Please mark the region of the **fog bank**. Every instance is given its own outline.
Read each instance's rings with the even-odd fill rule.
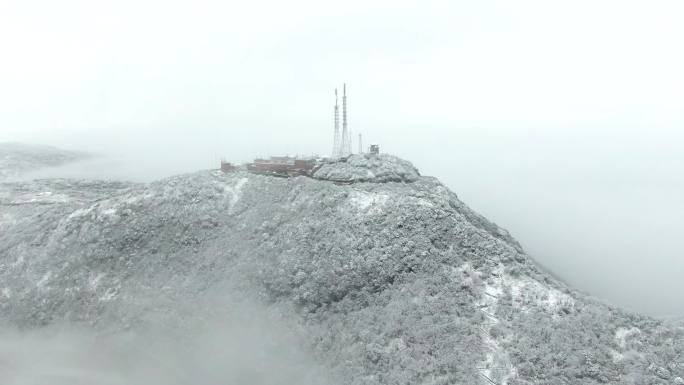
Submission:
[[[253,307],[240,306],[221,313],[221,317],[198,313],[192,320],[177,321],[175,326],[157,323],[141,328],[106,332],[75,325],[20,331],[5,328],[0,334],[0,375],[3,385],[180,385],[195,384],[200,385],[253,384],[257,385],[332,384],[330,376],[305,348],[290,329],[278,323],[265,312]]]

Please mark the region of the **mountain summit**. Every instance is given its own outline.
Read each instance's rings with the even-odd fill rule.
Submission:
[[[356,155],[323,166],[311,177],[278,178],[239,171],[226,174],[216,171],[203,171],[144,184],[56,179],[0,184],[0,320],[6,327],[33,330],[67,324],[107,333],[154,328],[164,324],[186,331],[188,320],[205,318],[216,312],[225,296],[262,303],[268,315],[297,333],[297,340],[339,384],[684,384],[682,327],[629,313],[572,290],[545,273],[506,231],[470,209],[436,178],[423,176],[409,162],[389,155]]]

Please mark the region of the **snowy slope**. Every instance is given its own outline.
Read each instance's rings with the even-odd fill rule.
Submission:
[[[0,143],[0,181],[32,171],[44,168],[57,166],[87,157],[86,154],[69,151],[47,146],[28,145],[17,143]]]
[[[264,304],[268,312],[298,333],[300,344],[343,384],[682,384],[682,327],[621,311],[563,286],[539,269],[507,232],[471,210],[435,178],[421,176],[409,162],[390,156],[374,157],[354,156],[347,161],[323,166],[314,177],[283,179],[238,172],[231,174],[209,171],[173,177],[147,185],[104,182],[49,180],[0,185],[0,321],[10,327],[37,329],[67,323],[103,331],[138,330],[170,324],[182,330],[191,319],[207,317],[216,311],[218,297],[241,297]]]

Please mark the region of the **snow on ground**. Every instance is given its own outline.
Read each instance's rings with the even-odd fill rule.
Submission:
[[[37,287],[39,288],[43,288],[47,283],[51,277],[53,272],[47,271],[36,284]]]
[[[69,221],[79,217],[84,216],[92,212],[95,206],[90,206],[92,207],[78,209],[74,211],[70,214],[67,216],[66,220]]]
[[[610,353],[613,361],[615,363],[617,363],[623,360],[624,359],[624,355],[616,350],[610,349]]]
[[[117,209],[115,208],[110,208],[102,210],[102,215],[109,216],[115,215],[117,213]]]
[[[417,197],[397,197],[390,194],[384,193],[367,191],[363,189],[354,189],[349,193],[346,205],[340,206],[342,211],[347,210],[358,214],[373,215],[381,213],[387,206],[387,204],[396,199],[401,199],[401,206],[410,206],[435,207],[435,204],[427,198]]]
[[[0,230],[5,230],[17,223],[17,222],[16,218],[8,213],[0,213]]]
[[[616,330],[615,334],[615,338],[616,342],[621,349],[625,349],[627,345],[627,341],[628,339],[637,335],[641,333],[640,329],[636,327],[628,328],[621,327]]]
[[[349,194],[347,207],[351,207],[354,212],[362,213],[368,215],[376,214],[382,211],[389,199],[389,195],[387,194],[355,190]]]
[[[241,199],[243,190],[245,185],[249,182],[249,178],[245,177],[242,177],[233,184],[229,184],[225,182],[225,179],[215,179],[213,183],[217,186],[218,190],[222,192],[224,199],[228,201],[229,208],[229,212],[232,212],[234,208]],[[215,176],[221,176],[225,175],[223,172],[219,171],[213,174]]]
[[[90,215],[92,219],[99,219],[101,220],[116,215],[118,209],[114,207],[109,207],[105,208],[101,203],[97,203],[89,207],[78,209],[73,212],[67,216],[67,221],[73,220]]]
[[[27,193],[19,195],[9,203],[15,205],[35,203],[40,204],[66,203],[70,201],[70,196],[63,194],[56,194],[50,191],[46,191],[42,192],[32,193]]]
[[[617,363],[623,360],[625,356],[623,354],[628,348],[628,340],[636,338],[637,336],[641,334],[641,330],[636,327],[627,328],[621,327],[616,329],[615,336],[615,341],[621,351],[610,349],[610,353],[612,357],[613,362]],[[640,356],[642,356],[641,353],[636,353]]]
[[[300,178],[281,179],[237,173],[212,177],[203,172],[144,185],[79,184],[73,181],[32,183],[36,198],[51,199],[55,192],[67,191],[73,200],[64,207],[14,207],[8,212],[19,220],[5,239],[16,240],[11,252],[0,264],[0,272],[6,278],[0,288],[0,300],[16,309],[16,322],[33,322],[36,309],[52,314],[83,314],[87,320],[111,322],[98,309],[118,323],[145,317],[151,309],[146,301],[135,301],[139,291],[164,298],[151,304],[156,312],[175,312],[175,299],[195,301],[210,295],[226,293],[220,282],[239,276],[247,277],[235,285],[276,300],[284,312],[298,312],[288,304],[302,299],[317,312],[313,321],[300,320],[305,342],[332,354],[324,356],[340,368],[355,368],[350,377],[355,383],[416,383],[422,380],[446,383],[478,364],[480,379],[468,385],[514,383],[523,375],[522,364],[513,366],[513,354],[505,348],[515,339],[537,338],[526,331],[512,330],[502,313],[529,324],[537,320],[524,313],[546,312],[545,320],[561,317],[565,308],[574,306],[574,300],[553,280],[514,265],[521,255],[515,254],[510,237],[459,202],[450,192],[431,180],[422,179],[412,183],[390,179],[386,185],[364,182],[340,185]],[[413,245],[432,236],[452,249],[437,256],[472,261],[459,267],[443,264],[453,279],[450,285],[442,279],[410,281],[414,275],[406,274],[407,282],[394,281],[386,271],[395,267],[393,259],[374,259],[384,251],[376,246],[348,262],[348,251],[357,246],[357,239],[366,238],[381,246],[395,242],[396,236],[407,237]],[[389,319],[391,335],[376,317],[378,308],[368,305],[389,297],[398,301],[386,310],[425,309],[441,327],[467,320],[466,328],[479,327],[477,340],[450,338],[461,331],[425,335],[437,349],[415,349],[409,333],[423,327],[422,318],[410,319],[404,326],[401,312]],[[53,211],[60,226],[37,241],[41,247],[26,247],[21,229],[30,230],[32,222],[22,212]],[[402,215],[416,211],[415,221],[426,221],[412,231],[398,230],[387,237],[383,220],[371,221],[364,214]],[[319,231],[322,226],[346,226],[352,216],[360,215],[370,230],[350,237]],[[618,361],[624,353],[618,346],[635,347],[633,329],[618,330],[611,346]],[[191,240],[200,239],[201,243],[167,242],[178,236],[177,227],[165,226],[168,218],[178,215]],[[465,312],[455,307],[423,293],[457,294],[468,300]],[[364,292],[363,302],[357,302],[352,294],[341,301],[330,302],[329,287],[333,279],[342,293]],[[549,383],[574,370],[566,368],[559,374],[542,367],[537,383]],[[260,223],[277,224],[266,242],[254,234]],[[452,352],[470,352],[475,345],[478,349],[472,357],[459,354],[452,375],[441,369],[454,362]],[[217,229],[198,226],[209,215],[227,225]],[[232,214],[227,210],[242,206],[248,198],[257,207]],[[418,374],[411,382],[391,381],[414,371]],[[325,198],[325,218],[319,205],[303,203]],[[355,270],[348,266],[367,257],[370,262]],[[150,242],[139,249],[131,235]],[[326,250],[313,252],[310,246],[325,243]],[[83,250],[86,257],[65,269]],[[373,357],[364,356],[364,346],[372,346]],[[24,195],[29,189],[18,185],[14,190]],[[588,352],[603,351],[603,347],[587,346]],[[407,258],[415,252],[407,247],[401,251]],[[380,286],[367,286],[376,275]],[[82,249],[81,240],[87,240],[90,251]],[[476,298],[474,302],[460,290],[467,290]],[[404,307],[404,297],[417,305]],[[66,223],[63,216],[65,212],[74,223]],[[216,254],[231,249],[225,258]],[[350,348],[346,341],[361,341]],[[337,206],[344,212],[328,213]],[[588,336],[604,329],[587,330]],[[292,215],[294,206],[303,215]],[[378,376],[363,376],[371,370]],[[467,247],[454,253],[461,243]],[[650,327],[643,326],[644,333],[650,333]],[[85,296],[72,295],[76,289]],[[505,261],[494,267],[492,261]],[[147,235],[160,229],[153,238]],[[351,171],[365,171],[362,166]],[[527,352],[534,358],[537,351]]]
[[[237,181],[237,183],[233,186],[224,185],[223,187],[225,196],[230,199],[229,204],[229,210],[232,211],[235,206],[239,201],[242,195],[243,188],[248,181],[248,177],[243,177]]]
[[[425,198],[410,197],[406,199],[410,204],[414,204],[419,206],[428,207],[435,207],[435,203],[430,200]]]
[[[496,267],[489,277],[483,277],[473,270],[468,263],[457,269],[464,277],[465,285],[477,284],[477,281],[482,280],[481,293],[481,298],[478,305],[485,319],[481,326],[481,339],[486,351],[485,358],[479,366],[481,375],[485,384],[500,384],[505,385],[517,375],[517,370],[511,363],[506,351],[501,346],[501,342],[491,336],[491,328],[500,322],[496,316],[499,299],[507,294],[511,295],[514,307],[523,312],[527,311],[532,307],[540,308],[556,317],[556,311],[562,306],[574,307],[574,299],[569,295],[564,293],[557,289],[541,283],[529,277],[515,277],[505,273],[503,264]],[[505,340],[507,336],[502,336],[501,339]]]
[[[101,279],[107,274],[103,273],[97,273],[99,274],[91,275],[91,276],[88,282],[88,287],[91,291],[95,291],[99,285]]]
[[[89,216],[91,220],[103,221],[112,220],[116,221],[120,212],[124,211],[130,206],[138,205],[145,201],[153,199],[155,194],[151,192],[140,194],[131,193],[122,197],[117,197],[101,201],[93,204],[87,207],[77,209],[67,216],[67,221],[76,220],[82,217]]]
[[[120,288],[119,286],[115,287],[112,287],[108,288],[102,296],[98,297],[99,300],[103,302],[107,302],[112,300],[118,295]]]
[[[149,191],[144,194],[138,194],[134,193],[129,195],[123,202],[123,204],[130,205],[135,205],[140,203],[144,201],[150,200],[155,197],[155,196],[154,192],[150,191]]]
[[[24,256],[22,255],[20,255],[10,266],[11,268],[15,268],[20,266],[24,264],[25,260]]]
[[[523,311],[528,311],[531,306],[539,307],[550,313],[555,313],[560,307],[565,306],[573,308],[576,301],[568,294],[564,293],[557,289],[541,283],[528,277],[522,278],[503,275],[502,279],[506,288],[510,291],[514,306]]]
[[[420,176],[416,168],[409,162],[388,154],[356,154],[347,158],[324,164],[321,168],[314,173],[314,178],[323,180],[353,182],[370,182],[374,183],[393,182],[415,182]]]
[[[485,358],[479,365],[480,374],[484,384],[496,384],[507,385],[509,380],[515,378],[517,372],[516,368],[512,365],[507,354],[498,341],[492,337],[491,332],[493,326],[500,322],[495,316],[497,309],[499,299],[507,289],[503,277],[503,267],[501,264],[483,283],[482,297],[478,304],[480,310],[486,318],[481,327],[481,338],[483,345],[486,349]],[[459,269],[472,277],[473,273],[468,273],[473,269],[467,264]],[[479,274],[474,276],[479,278]]]

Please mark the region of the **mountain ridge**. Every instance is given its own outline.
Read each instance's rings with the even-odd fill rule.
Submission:
[[[328,165],[317,176],[285,179],[239,172],[205,171],[172,177],[148,184],[88,181],[49,180],[0,184],[0,282],[5,282],[0,298],[1,322],[32,329],[63,322],[88,325],[96,329],[117,330],[177,322],[213,311],[214,305],[203,305],[204,299],[231,293],[258,301],[303,331],[303,343],[345,384],[480,383],[515,384],[682,383],[683,370],[679,355],[684,349],[681,326],[623,311],[575,291],[543,272],[506,231],[473,211],[436,178],[421,176],[410,163],[392,156],[358,156]],[[178,303],[192,303],[190,314],[178,310]],[[353,184],[336,185],[333,180],[354,180]]]
[[[91,155],[82,152],[70,151],[64,150],[56,147],[40,145],[31,145],[14,142],[0,142],[0,181],[11,178],[20,176],[28,172],[39,170],[45,168],[54,167],[91,157]]]

